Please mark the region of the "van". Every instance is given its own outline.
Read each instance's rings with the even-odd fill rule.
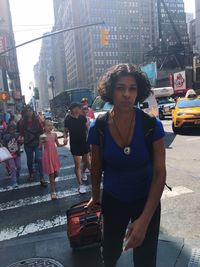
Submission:
[[[142,103],[139,103],[138,106],[140,108],[145,112],[151,116],[159,117],[159,110],[158,106],[154,93],[152,92],[149,97],[145,99]]]

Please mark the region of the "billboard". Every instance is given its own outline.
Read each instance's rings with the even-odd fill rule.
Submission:
[[[141,67],[141,70],[146,73],[149,79],[152,86],[155,86],[156,85],[157,73],[157,66],[156,62],[151,62],[153,63],[150,63]]]
[[[3,78],[3,74],[1,68],[0,71],[0,92],[3,92],[4,90]]]
[[[179,71],[181,72],[174,73],[174,90],[175,94],[177,92],[185,92],[186,90],[186,75],[185,71]]]

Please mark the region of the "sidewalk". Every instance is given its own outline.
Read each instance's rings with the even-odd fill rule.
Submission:
[[[87,248],[74,251],[70,248],[68,240],[65,232],[60,232],[44,235],[39,235],[35,237],[27,238],[21,238],[17,240],[4,241],[0,243],[0,267],[6,267],[13,263],[31,258],[51,258],[61,263],[65,267],[102,267],[99,247],[94,246],[94,247]],[[195,253],[191,248],[200,248],[200,242],[193,243],[189,242],[188,244],[181,238],[173,238],[160,235],[158,250],[158,258],[157,267],[199,267],[200,265],[198,258],[200,250],[196,251],[196,261],[194,258],[194,262],[189,264],[191,261],[191,255]],[[118,263],[117,267],[125,267],[132,266],[132,251],[127,251],[129,252],[123,253]],[[25,265],[28,266],[37,266],[35,265]],[[38,265],[42,267],[47,265]],[[21,266],[20,264],[15,266]]]

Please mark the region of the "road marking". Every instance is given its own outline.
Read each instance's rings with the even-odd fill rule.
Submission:
[[[49,194],[31,197],[29,197],[22,199],[15,200],[3,203],[0,204],[0,211],[3,211],[17,208],[25,206],[33,205],[35,204],[47,202],[51,201],[50,192]],[[60,199],[76,195],[79,195],[78,188],[79,187],[69,190],[61,191],[57,192],[57,198]],[[86,192],[90,192],[91,190],[91,186],[89,185],[87,186],[86,187]]]
[[[66,225],[67,220],[66,215],[56,215],[58,216],[54,216],[48,220],[38,220],[29,224],[20,226],[1,229],[0,234],[0,241],[11,240],[9,239],[17,238],[21,236],[25,236],[32,233],[38,232],[60,226],[65,225]],[[43,202],[50,201],[50,195],[44,195],[46,196],[41,196],[30,198],[24,199],[19,202],[16,201],[15,206],[12,205],[14,205],[14,201],[8,202],[10,203],[5,203],[0,205],[1,209],[0,210],[2,211],[4,210],[16,208],[27,205],[30,205]],[[192,193],[193,191],[185,187],[181,186],[176,186],[178,187],[173,187],[173,191],[164,190],[162,198],[163,199],[174,197],[184,194]],[[64,198],[71,195],[75,195],[78,194],[77,189],[74,188],[74,189],[61,192],[58,193],[58,198]],[[87,185],[87,192],[89,192],[91,188]],[[4,204],[4,209],[3,207]]]
[[[200,137],[192,137],[194,138],[190,138],[186,139],[187,142],[200,140]]]
[[[66,215],[61,215],[63,216],[55,216],[53,217],[49,220],[38,220],[35,222],[25,225],[14,227],[2,229],[0,232],[0,241],[3,241],[18,237],[27,235],[32,233],[39,232],[44,230],[53,228],[59,226],[65,225],[67,221]]]
[[[184,194],[193,193],[193,191],[188,188],[182,186],[178,186],[176,187],[172,187],[172,191],[167,190],[169,189],[164,190],[162,197],[162,199],[164,199],[178,196]]]
[[[72,165],[68,165],[70,166],[61,167],[60,170],[64,170],[73,168],[76,166]],[[28,172],[21,172],[20,175],[20,177],[24,176],[28,176]]]
[[[31,183],[19,184],[18,188],[14,189],[16,190],[23,189],[23,188],[27,188],[37,186],[41,185],[40,184],[40,182],[29,182]],[[76,178],[75,174],[69,174],[71,175],[63,176],[59,176],[56,178],[56,182],[64,181]],[[12,186],[8,186],[0,188],[0,193],[4,192],[11,191],[13,190]],[[47,179],[47,183],[51,183],[48,181]]]

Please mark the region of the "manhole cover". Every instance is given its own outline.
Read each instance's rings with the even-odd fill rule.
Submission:
[[[56,261],[51,259],[43,258],[33,258],[29,259],[23,260],[22,261],[14,263],[6,267],[44,267],[42,266],[49,267],[64,267],[63,265]]]
[[[193,249],[192,250],[191,257],[189,263],[188,262],[188,267],[200,267],[200,249],[196,248],[195,248]]]

